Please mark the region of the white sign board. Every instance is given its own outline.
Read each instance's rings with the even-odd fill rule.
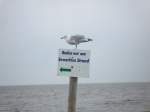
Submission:
[[[58,75],[61,76],[77,77],[89,77],[89,73],[90,57],[90,51],[88,50],[71,49],[70,49],[59,49],[58,64]]]

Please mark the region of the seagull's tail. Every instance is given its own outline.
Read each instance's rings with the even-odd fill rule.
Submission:
[[[88,38],[88,41],[94,41],[92,39]]]

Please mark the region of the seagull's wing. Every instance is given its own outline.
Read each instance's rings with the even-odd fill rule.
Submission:
[[[74,45],[76,44],[75,40],[68,39],[68,40],[65,41],[69,44]]]
[[[81,39],[80,38],[79,43],[88,42],[88,39]]]
[[[72,40],[78,41],[85,38],[84,35],[74,35],[69,38]]]
[[[80,43],[92,41],[92,39],[88,38],[83,38],[85,39],[80,39],[79,42]]]

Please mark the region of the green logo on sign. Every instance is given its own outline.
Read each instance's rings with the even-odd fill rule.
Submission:
[[[67,68],[60,68],[60,71],[63,72],[71,72],[71,69]]]

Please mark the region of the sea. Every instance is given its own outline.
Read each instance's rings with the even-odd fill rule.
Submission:
[[[77,100],[76,111],[79,112],[150,112],[150,83],[105,83],[107,84],[101,83],[97,84],[78,84],[77,95]],[[32,85],[28,86],[0,86],[0,112],[67,112],[68,102],[68,85]]]

